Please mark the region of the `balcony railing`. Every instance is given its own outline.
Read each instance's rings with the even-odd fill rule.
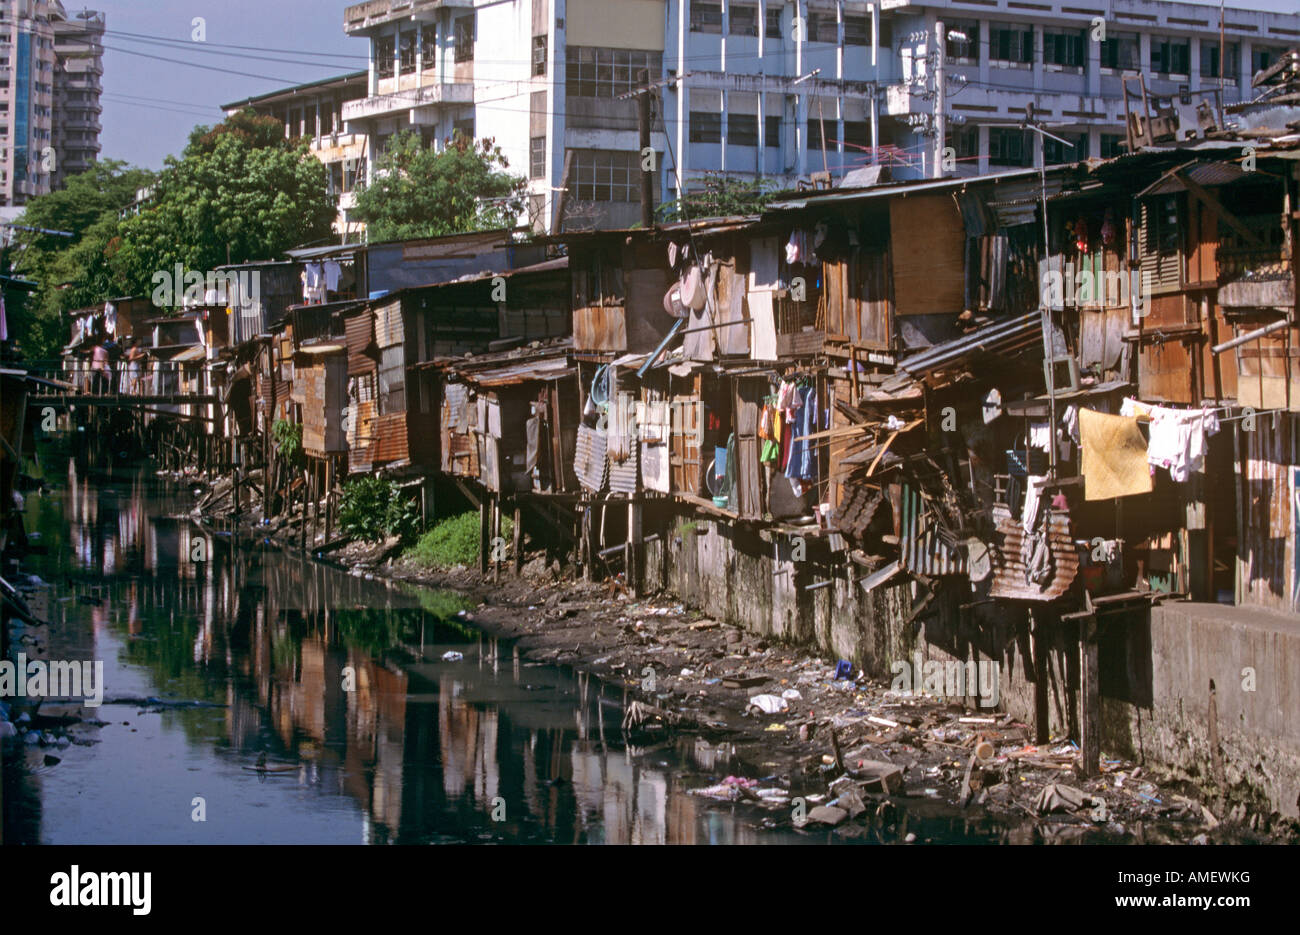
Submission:
[[[419,107],[446,104],[473,104],[473,85],[469,83],[442,83],[346,102],[342,108],[342,118],[345,122],[386,115]]]
[[[440,8],[454,8],[471,9],[474,5],[474,0],[367,0],[369,1],[345,7],[344,22],[344,32],[354,32],[398,19],[412,19],[423,13],[428,14]]]

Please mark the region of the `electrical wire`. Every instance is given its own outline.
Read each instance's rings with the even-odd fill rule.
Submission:
[[[108,46],[103,46],[104,49],[153,60],[216,72],[289,84],[301,83],[284,77],[263,75],[244,71],[240,71],[158,56],[134,50]]]
[[[287,64],[295,64],[311,67],[337,69],[343,66],[337,63],[296,59],[248,54],[248,53],[239,54],[207,47],[207,43],[192,42],[186,45],[175,45],[147,39],[136,39],[124,38],[123,41],[161,45],[164,49],[214,55],[219,55],[226,59],[233,58],[257,61],[266,61]]]
[[[174,43],[177,47],[206,46],[253,51],[283,53],[335,58],[342,58],[368,61],[368,55],[363,55],[348,53],[335,53],[317,52],[300,49],[284,49],[254,46],[247,46],[188,39],[179,39],[150,34],[145,34],[114,30],[105,30],[105,34],[145,41],[161,43]]]

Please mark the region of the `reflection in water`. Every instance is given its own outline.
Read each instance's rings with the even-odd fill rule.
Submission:
[[[456,619],[462,603],[455,594],[409,590],[355,577],[264,544],[253,547],[201,529],[185,517],[189,498],[165,495],[151,474],[88,478],[70,466],[66,489],[28,501],[28,527],[39,531],[49,554],[29,560],[28,569],[55,585],[40,603],[51,622],[48,653],[53,657],[104,660],[107,698],[204,701],[215,706],[106,705],[91,714],[110,724],[87,734],[102,743],[69,748],[58,767],[39,767],[39,751],[28,750],[26,768],[5,770],[5,840],[9,842],[271,842],[408,843],[452,841],[655,843],[767,842],[820,839],[757,829],[761,815],[690,796],[685,791],[742,768],[728,749],[689,736],[642,749],[627,747],[620,733],[622,691],[565,669],[525,662],[513,645],[490,638]],[[297,768],[263,775],[246,770],[265,751],[270,764]],[[192,821],[195,797],[203,797],[207,821]],[[450,647],[464,654],[461,662],[441,661]]]

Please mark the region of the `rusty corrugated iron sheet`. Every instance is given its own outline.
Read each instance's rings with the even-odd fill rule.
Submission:
[[[375,370],[377,347],[374,338],[374,317],[369,309],[364,309],[358,313],[352,314],[344,319],[345,341],[348,357],[348,375],[353,376]]]
[[[1079,557],[1070,534],[1069,514],[1057,512],[1051,514],[1050,542],[1053,559],[1053,575],[1046,587],[1026,581],[1024,564],[1019,556],[1024,535],[1021,523],[1013,519],[1005,508],[1000,506],[993,509],[996,530],[994,547],[991,551],[994,576],[990,596],[994,598],[1046,602],[1059,598],[1068,590],[1078,573]]]
[[[375,340],[379,348],[388,348],[402,343],[404,339],[404,324],[402,314],[402,302],[398,300],[375,309],[374,318]]]
[[[374,421],[374,442],[371,447],[371,459],[374,464],[385,464],[405,460],[409,457],[406,424],[406,413],[400,412],[378,416]]]
[[[626,310],[621,306],[588,306],[573,309],[574,347],[581,350],[592,351],[623,351],[627,349]]]

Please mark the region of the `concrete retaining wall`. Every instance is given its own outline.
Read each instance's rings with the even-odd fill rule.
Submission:
[[[963,579],[945,579],[938,594],[915,620],[907,619],[926,591],[903,576],[866,593],[854,568],[818,559],[819,543],[810,543],[798,561],[795,542],[779,537],[772,541],[744,528],[715,520],[697,519],[671,524],[667,536],[646,546],[645,581],[666,586],[690,606],[763,635],[811,647],[830,659],[849,659],[875,678],[893,679],[896,663],[964,661],[997,661],[999,668],[998,708],[1033,723],[1035,670],[1032,661],[1031,627],[1042,627],[1052,737],[1078,736],[1079,653],[1075,627],[1045,616],[1044,609],[982,602]],[[1268,611],[1190,603],[1167,603],[1148,611],[1105,617],[1100,640],[1103,752],[1178,769],[1197,782],[1213,778],[1209,728],[1209,685],[1214,680],[1224,779],[1235,795],[1294,817],[1300,814],[1300,619]],[[1255,670],[1254,691],[1242,690],[1244,667]],[[975,687],[969,687],[967,704],[976,705]]]

